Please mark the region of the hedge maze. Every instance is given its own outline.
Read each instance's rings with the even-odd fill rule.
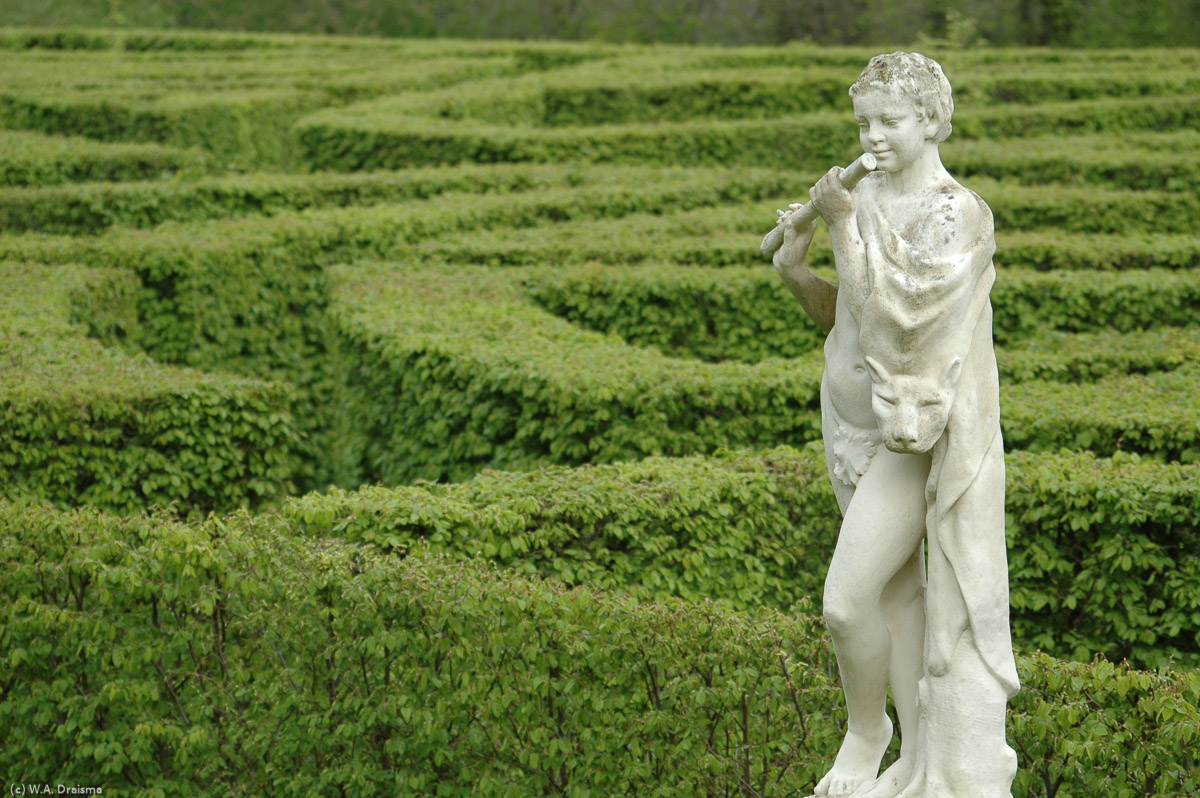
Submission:
[[[839,522],[819,443],[820,336],[756,250],[777,206],[797,200],[830,164],[849,162],[857,144],[846,91],[871,52],[806,46],[730,49],[379,40],[223,34],[0,30],[0,340],[0,533],[6,613],[0,662],[0,759],[13,778],[100,787],[112,795],[806,795],[841,741],[840,691],[816,605]],[[1167,796],[1200,792],[1200,283],[1199,52],[1187,50],[982,50],[936,53],[957,89],[955,133],[944,147],[946,165],[993,206],[998,240],[995,318],[1006,445],[1013,627],[1024,689],[1010,707],[1019,796]],[[831,275],[829,244],[818,235],[813,259]]]

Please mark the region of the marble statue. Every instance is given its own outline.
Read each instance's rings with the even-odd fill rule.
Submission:
[[[864,155],[847,171],[834,167],[811,189],[809,203],[780,211],[776,227],[762,242],[782,280],[827,335],[821,397],[823,435],[829,470],[843,520],[825,585],[823,604],[845,694],[849,727],[834,763],[813,792],[819,798],[1009,798],[1017,760],[1005,737],[1005,705],[1020,688],[1011,645],[1004,519],[1004,464],[999,419],[999,382],[992,341],[993,217],[984,201],[954,180],[941,163],[938,146],[951,133],[952,92],[940,65],[923,55],[902,52],[874,57],[850,91]],[[829,226],[838,284],[816,277],[805,264],[818,215]],[[901,734],[900,757],[880,775],[878,770],[894,731],[885,708],[889,686]]]

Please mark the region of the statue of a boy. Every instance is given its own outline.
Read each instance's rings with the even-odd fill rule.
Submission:
[[[825,586],[824,613],[834,644],[847,703],[848,732],[831,769],[814,790],[822,798],[1009,798],[1017,759],[1005,740],[1005,704],[1019,689],[1010,635],[1004,516],[1004,463],[999,421],[998,374],[992,345],[993,219],[987,204],[952,178],[941,162],[938,145],[951,133],[952,90],[939,64],[919,54],[895,53],[875,57],[850,90],[866,160],[873,156],[878,168],[849,190],[836,166],[811,191],[810,207],[829,224],[838,278],[837,286],[814,275],[804,262],[816,225],[794,223],[798,205],[781,214],[782,242],[773,259],[777,271],[814,321],[828,333],[822,392],[823,433],[831,478],[844,518]],[[901,731],[901,757],[880,776],[877,771],[894,731],[884,708],[889,685]]]

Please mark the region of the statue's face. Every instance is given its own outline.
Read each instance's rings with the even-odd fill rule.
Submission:
[[[942,370],[934,369],[927,373],[901,373],[892,371],[868,355],[865,359],[872,378],[872,406],[885,446],[893,452],[913,454],[927,452],[935,445],[947,426],[961,370],[961,360],[955,359]]]
[[[878,160],[878,168],[887,172],[899,172],[915,162],[925,149],[936,131],[936,127],[908,96],[883,90],[869,90],[854,97],[854,111],[860,130],[860,142],[865,152],[874,154]]]

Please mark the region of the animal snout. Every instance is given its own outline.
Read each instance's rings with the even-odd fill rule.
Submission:
[[[905,407],[900,407],[887,424],[883,425],[885,444],[890,450],[902,453],[916,453],[920,435],[919,419],[917,413]]]

